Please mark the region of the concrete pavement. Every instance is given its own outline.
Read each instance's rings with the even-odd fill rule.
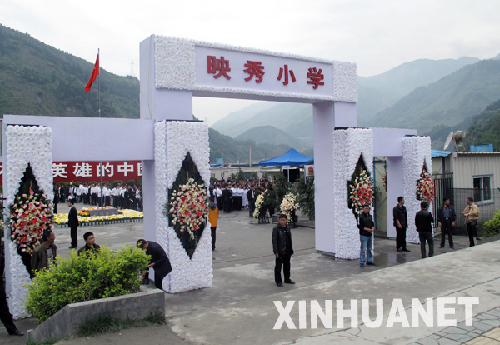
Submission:
[[[292,279],[298,283],[277,288],[273,280],[274,261],[271,249],[271,224],[260,225],[244,211],[237,213],[221,214],[217,234],[217,248],[214,254],[214,274],[213,287],[184,293],[166,295],[167,325],[159,327],[135,328],[90,339],[77,338],[65,342],[77,344],[85,343],[100,344],[136,344],[142,342],[157,344],[178,344],[195,343],[218,344],[321,344],[334,343],[378,344],[436,343],[441,344],[454,340],[445,335],[454,333],[446,326],[437,326],[436,304],[439,297],[479,297],[479,304],[472,307],[473,317],[492,317],[488,313],[500,306],[500,268],[499,262],[500,242],[486,242],[498,239],[484,239],[484,243],[473,248],[467,248],[468,239],[455,236],[455,250],[436,247],[436,257],[421,260],[419,245],[409,245],[410,253],[396,253],[394,240],[375,238],[375,267],[359,268],[359,261],[338,260],[316,253],[314,246],[314,228],[300,227],[292,230],[295,254],[292,260]],[[427,297],[433,299],[434,315],[433,327],[422,326],[405,328],[398,322],[387,328],[389,313],[396,297],[401,300],[411,326],[412,298],[417,298],[424,303]],[[99,244],[107,243],[109,247],[116,248],[126,242],[133,243],[143,236],[143,223],[126,223],[97,227],[87,227],[79,230],[80,239],[85,231],[93,231]],[[327,300],[333,300],[333,328],[326,328],[320,320],[316,329],[312,329],[310,305],[315,299],[323,309]],[[361,299],[369,299],[371,317],[374,321],[376,300],[383,299],[383,321],[381,327],[371,328],[362,323]],[[337,328],[336,300],[343,300],[345,310],[350,307],[351,300],[357,300],[358,318],[355,327],[350,327],[350,319],[345,318],[345,327]],[[288,329],[285,322],[281,330],[272,330],[279,316],[274,301],[286,304],[295,300],[290,316],[297,329]],[[69,244],[69,228],[55,228],[60,255],[66,256]],[[300,330],[298,306],[300,301],[306,301],[306,327]],[[21,339],[6,336],[5,330],[0,330],[0,342],[7,344],[20,344]],[[456,316],[448,315],[460,322],[465,319],[463,306],[456,305]],[[24,330],[34,325],[32,319],[17,321],[18,326]],[[477,337],[483,334],[477,330],[467,332]],[[495,326],[491,325],[485,332],[494,330]]]

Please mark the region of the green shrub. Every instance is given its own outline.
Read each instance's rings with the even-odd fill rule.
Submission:
[[[149,258],[142,249],[127,245],[115,253],[103,246],[97,255],[88,254],[79,256],[73,251],[69,260],[58,256],[56,263],[51,271],[44,270],[39,272],[28,287],[28,299],[26,303],[27,310],[35,315],[39,324],[68,304],[102,298],[119,296],[140,291],[139,271],[147,266]]]
[[[487,237],[495,235],[499,233],[500,233],[500,209],[493,217],[493,218],[483,224],[483,227],[484,231],[483,236]]]

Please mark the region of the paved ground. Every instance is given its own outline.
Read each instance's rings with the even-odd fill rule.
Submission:
[[[316,253],[314,246],[314,228],[304,227],[293,229],[295,255],[292,261],[292,279],[298,283],[277,288],[273,281],[274,262],[270,244],[272,225],[259,225],[243,211],[238,213],[222,214],[217,233],[217,248],[214,254],[214,272],[213,287],[184,293],[166,295],[167,326],[136,328],[88,339],[80,338],[64,341],[69,344],[139,344],[180,344],[195,343],[218,344],[324,344],[328,343],[385,344],[404,344],[408,343],[429,344],[456,344],[475,339],[494,342],[499,333],[494,331],[500,324],[493,324],[500,319],[495,308],[500,307],[500,269],[499,261],[500,242],[493,242],[499,238],[490,238],[474,248],[467,248],[468,239],[461,237],[455,237],[455,250],[448,248],[436,248],[436,257],[421,260],[419,245],[409,245],[410,253],[396,253],[394,240],[375,239],[375,267],[359,268],[359,261],[338,260]],[[473,315],[478,328],[464,330],[471,336],[468,340],[464,337],[457,343],[450,334],[462,334],[460,322],[465,320],[463,307],[456,306],[458,327],[438,327],[434,316],[434,327],[417,327],[403,328],[399,322],[389,329],[386,322],[394,298],[401,298],[411,326],[412,298],[419,298],[423,303],[427,297],[435,299],[442,296],[455,297],[479,297],[479,305],[473,307]],[[359,310],[363,299],[369,299],[371,319],[375,319],[376,299],[383,299],[383,322],[380,328],[369,328],[361,321],[361,311],[355,327],[343,328],[336,328],[336,301],[342,299],[347,309],[351,300],[357,300]],[[143,236],[143,223],[125,223],[98,227],[86,227],[79,230],[80,239],[85,231],[93,231],[99,244],[105,243],[114,249],[126,242],[133,243]],[[310,321],[310,303],[315,299],[324,307],[326,300],[333,300],[333,328],[326,328],[319,320],[317,329],[312,329]],[[288,301],[296,301],[290,314],[297,329],[287,329],[285,323],[282,330],[273,330],[279,314],[273,301],[279,301],[285,306]],[[59,253],[67,257],[70,240],[68,228],[55,228]],[[306,327],[300,330],[298,312],[298,301],[306,301],[307,309]],[[0,329],[0,344],[22,344],[25,340],[7,336],[5,330]],[[33,318],[16,322],[22,331],[35,326]],[[488,319],[489,328],[483,325],[482,319]]]

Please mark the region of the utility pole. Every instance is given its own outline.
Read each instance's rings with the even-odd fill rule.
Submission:
[[[249,151],[249,167],[252,167],[252,147],[250,144]]]

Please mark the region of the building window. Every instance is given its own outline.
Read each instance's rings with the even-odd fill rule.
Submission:
[[[473,177],[474,198],[474,202],[478,202],[489,201],[491,200],[491,181],[492,177],[491,175],[489,176],[483,176]]]

